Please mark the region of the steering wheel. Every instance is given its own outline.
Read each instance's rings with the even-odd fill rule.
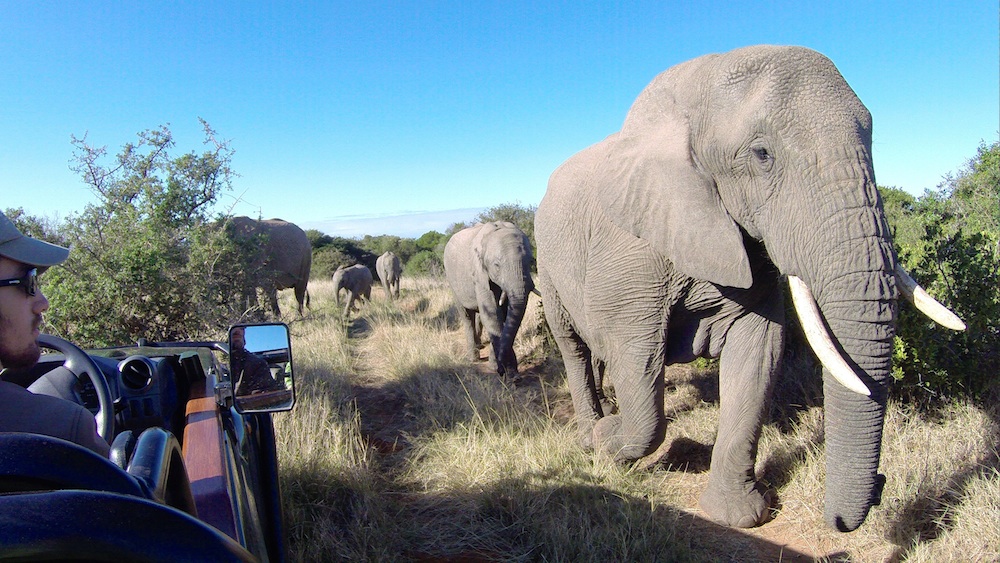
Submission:
[[[60,352],[65,358],[63,365],[52,370],[39,378],[27,388],[32,392],[62,398],[79,404],[83,403],[74,388],[89,379],[96,391],[100,410],[95,416],[98,434],[109,443],[114,439],[114,407],[109,385],[102,371],[88,354],[67,340],[49,334],[41,334],[38,338],[38,344],[42,347]]]

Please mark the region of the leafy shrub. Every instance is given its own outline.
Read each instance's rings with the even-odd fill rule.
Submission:
[[[929,192],[918,198],[894,188],[880,188],[898,256],[902,264],[927,291],[961,317],[969,327],[963,332],[955,332],[938,326],[912,307],[905,305],[900,307],[894,351],[894,374],[903,392],[951,396],[961,393],[979,395],[1000,372],[1000,211],[1000,143],[982,145],[958,176],[949,176],[938,190]]]
[[[920,246],[899,249],[900,260],[922,286],[966,322],[967,331],[957,332],[942,328],[914,308],[903,305],[900,309],[894,346],[894,377],[909,390],[921,389],[930,393],[952,396],[960,392],[975,394],[983,391],[1000,370],[1000,274],[1000,261],[993,252],[991,242],[980,233],[966,235],[960,230],[950,234],[942,234],[938,220],[926,224]]]
[[[136,143],[126,143],[110,165],[105,165],[106,151],[74,137],[74,169],[100,201],[69,217],[59,227],[59,241],[73,248],[65,264],[48,270],[44,287],[52,306],[46,316],[48,330],[98,347],[145,338],[153,340],[218,337],[229,324],[245,319],[252,309],[233,298],[236,290],[253,274],[248,269],[250,251],[233,242],[210,216],[212,207],[222,193],[231,190],[231,150],[227,142],[217,140],[209,124],[202,122],[210,150],[170,157],[174,142],[168,127],[141,132]]]
[[[406,264],[404,270],[404,275],[415,276],[425,275],[435,277],[443,276],[443,262],[438,254],[429,250],[421,250],[410,259]]]

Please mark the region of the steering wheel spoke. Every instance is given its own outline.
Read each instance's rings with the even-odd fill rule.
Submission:
[[[81,404],[81,400],[76,390],[78,386],[84,385],[89,380],[96,392],[99,408],[95,416],[98,434],[110,444],[114,437],[114,406],[109,386],[103,372],[90,356],[81,349],[67,340],[49,334],[41,334],[37,340],[41,347],[60,352],[65,357],[63,365],[48,372],[29,386],[29,390],[36,393],[57,397]]]

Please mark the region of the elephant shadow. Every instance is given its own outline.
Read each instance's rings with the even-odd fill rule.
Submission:
[[[430,309],[431,301],[428,297],[420,297],[416,302],[413,308],[414,312],[419,314],[426,313]],[[403,292],[400,297],[404,296]]]
[[[672,441],[666,453],[660,458],[659,463],[669,468],[692,473],[703,473],[708,471],[710,467],[713,444],[704,444],[686,437],[678,437]]]
[[[454,304],[441,311],[430,320],[432,325],[446,331],[454,331],[458,330],[462,327],[461,322],[461,316],[464,314],[457,305]],[[430,307],[430,301],[425,298],[418,302],[418,308],[422,301],[425,309]]]
[[[364,317],[356,317],[348,322],[346,329],[348,338],[359,339],[365,338],[372,332],[372,326],[369,320]]]
[[[782,376],[776,381],[767,422],[784,434],[791,434],[799,431],[804,416],[812,408],[822,405],[822,371],[804,344],[793,338],[785,349]],[[717,364],[710,363],[707,368],[690,365],[669,366],[665,375],[665,412],[669,418],[676,417],[705,403],[717,404],[720,398],[720,389]],[[707,472],[710,467],[713,443],[703,443],[684,436],[671,438],[668,423],[667,440],[643,465],[656,465],[694,473]],[[777,491],[789,482],[797,467],[804,463],[810,450],[825,441],[821,426],[804,442],[798,442],[792,447],[771,451],[758,467],[759,477]]]

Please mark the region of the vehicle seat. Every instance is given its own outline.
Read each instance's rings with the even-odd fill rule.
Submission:
[[[0,433],[0,492],[7,493],[64,489],[80,489],[102,491],[144,497],[148,496],[140,482],[104,457],[82,446],[62,439],[37,434],[15,433]]]
[[[193,516],[197,514],[179,443],[173,435],[164,429],[154,427],[146,430],[137,438],[124,470],[117,464],[82,446],[62,439],[30,433],[0,433],[0,493],[72,489],[103,491],[141,497],[177,508]],[[127,455],[127,447],[113,448],[112,458],[120,458]],[[131,441],[130,437],[114,440],[116,446]]]

